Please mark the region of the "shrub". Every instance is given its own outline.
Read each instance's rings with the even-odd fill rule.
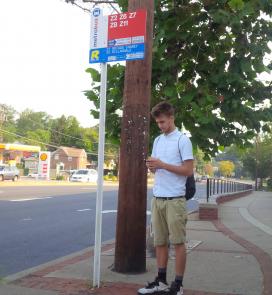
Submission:
[[[57,175],[56,178],[56,180],[64,180],[66,178],[62,175]]]
[[[269,178],[267,181],[267,186],[269,190],[272,190],[272,178]]]
[[[17,163],[16,166],[18,169],[23,169],[24,168],[24,164],[22,163]]]
[[[110,180],[110,176],[109,175],[105,175],[104,178],[105,182],[106,181]]]
[[[24,168],[23,173],[24,176],[27,176],[29,173],[29,168]]]
[[[117,181],[118,178],[112,174],[108,174],[104,176],[104,180],[107,181]]]

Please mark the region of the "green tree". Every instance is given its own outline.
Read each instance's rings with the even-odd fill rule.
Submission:
[[[93,152],[97,152],[98,148],[98,128],[96,127],[91,127],[89,128],[81,128],[81,136],[82,138],[81,145],[80,147],[85,149],[86,151]]]
[[[16,135],[13,134],[16,132],[15,119],[16,110],[11,106],[5,104],[1,104],[0,106],[2,109],[4,113],[4,116],[1,128],[2,128],[2,132],[0,131],[2,135],[3,141],[3,142],[7,143],[11,143],[16,140]]]
[[[261,184],[262,186],[263,179],[268,177],[272,178],[272,169],[271,171],[272,163],[272,137],[268,135],[261,139],[256,141],[253,147],[247,149],[244,156],[243,157],[243,165],[245,170],[251,177],[253,180],[256,176],[256,171],[257,173],[257,177],[261,179]]]
[[[106,138],[114,144],[119,144],[120,140],[120,135],[121,129],[120,124],[122,113],[122,104],[124,81],[124,66],[117,64],[108,67],[107,80],[108,78],[107,89],[107,95],[106,114],[107,112],[106,121]],[[100,104],[99,95],[100,86],[99,84],[100,78],[100,74],[94,69],[90,68],[85,71],[92,75],[92,90],[85,91],[85,95],[94,103],[95,109],[91,109],[91,114],[95,119],[99,119],[99,102]]]
[[[34,131],[27,131],[25,135],[26,136],[28,140],[24,139],[21,139],[20,141],[26,144],[32,145],[36,145],[40,146],[42,150],[47,150],[48,145],[46,144],[50,144],[50,138],[51,134],[50,131],[41,129],[37,129]]]
[[[247,146],[258,131],[270,129],[266,123],[272,120],[271,106],[264,107],[264,100],[272,97],[271,91],[272,85],[258,80],[257,75],[262,72],[271,70],[271,63],[265,66],[263,60],[265,54],[272,52],[267,43],[271,40],[272,23],[270,18],[263,17],[272,14],[272,2],[268,0],[257,1],[253,0],[212,0],[194,1],[190,0],[178,1],[163,0],[155,2],[155,19],[153,53],[152,94],[152,105],[165,98],[176,106],[176,123],[178,127],[183,126],[191,132],[194,146],[198,146],[205,154],[213,156],[220,149],[234,143],[240,146]],[[108,68],[107,111],[107,121],[106,125],[108,138],[118,141],[120,137],[120,119],[121,115],[124,77],[124,67],[120,65],[113,65]],[[96,110],[90,111],[96,119],[99,113],[99,73],[92,68],[86,71],[91,74],[93,81],[93,89],[85,92],[88,98],[95,103]],[[157,131],[153,121],[150,131],[152,141]],[[119,4],[124,11],[127,7],[127,1],[120,0]]]
[[[50,128],[51,116],[45,112],[36,112],[32,110],[28,109],[27,109],[20,113],[19,117],[16,122],[16,127],[17,133],[23,136],[26,136],[28,131],[33,131],[41,129],[46,129]]]
[[[87,128],[81,127],[77,119],[73,116],[69,116],[67,117],[63,115],[61,117],[54,119],[51,116],[44,112],[38,112],[28,109],[19,114],[19,118],[15,120],[16,111],[13,107],[1,104],[5,117],[5,120],[3,120],[1,128],[4,141],[12,143],[18,141],[25,144],[38,145],[43,149],[53,151],[60,146],[65,146],[85,149],[87,153],[89,161],[97,161],[98,145],[98,126]],[[119,149],[118,145],[114,144],[110,141],[106,141],[105,146],[105,160],[114,160],[118,164]]]
[[[195,168],[197,173],[202,175],[203,174],[205,173],[204,170],[205,165],[204,154],[200,149],[196,149],[196,151],[194,153],[194,160]]]
[[[81,132],[82,130],[79,123],[75,117],[73,116],[69,116],[67,117],[63,115],[59,118],[55,119],[52,120],[51,131],[51,142],[58,146],[78,147],[82,147],[82,136]]]

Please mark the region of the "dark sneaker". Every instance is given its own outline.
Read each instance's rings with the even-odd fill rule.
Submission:
[[[167,283],[159,280],[158,277],[156,277],[154,282],[148,283],[145,287],[138,290],[138,293],[139,295],[144,294],[157,294],[155,295],[164,294],[169,294],[169,287]]]
[[[183,292],[183,288],[182,286],[178,286],[178,285],[174,280],[171,285],[169,294],[172,295],[181,295],[185,294]]]

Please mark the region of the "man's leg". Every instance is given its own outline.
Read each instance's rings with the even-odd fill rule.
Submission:
[[[167,273],[168,253],[168,247],[167,245],[163,245],[161,246],[156,246],[156,256],[158,272],[158,279],[163,282],[166,283],[167,283],[166,279]]]
[[[183,295],[183,276],[185,271],[186,261],[186,250],[185,246],[186,238],[186,225],[187,219],[186,204],[186,200],[183,198],[172,201],[169,201],[168,206],[168,222],[170,230],[170,241],[175,247],[175,252],[176,256],[175,265],[176,276],[170,287],[172,295]]]
[[[176,256],[175,265],[176,274],[177,276],[181,276],[183,277],[185,271],[186,261],[186,249],[185,244],[177,244],[179,245],[175,245],[175,252]]]
[[[148,283],[145,287],[138,290],[138,295],[151,294],[169,294],[169,287],[166,281],[166,277],[168,257],[168,230],[164,215],[165,211],[165,203],[163,200],[159,200],[153,199],[152,204],[152,224],[154,231],[154,243],[156,250],[156,255],[158,270],[158,274],[153,282]]]
[[[160,268],[167,268],[168,258],[168,245],[164,245],[162,246],[156,246],[156,256],[158,270]]]
[[[170,293],[174,295],[183,295],[183,276],[185,271],[186,261],[186,249],[185,244],[175,244],[175,252],[176,256],[175,263],[175,268],[176,274],[175,279],[172,283],[170,289]]]
[[[169,287],[166,281],[166,276],[168,257],[168,248],[167,244],[162,246],[156,246],[156,255],[158,270],[158,276],[156,277],[154,282],[148,283],[145,287],[138,290],[138,294],[140,295],[149,294],[168,294],[169,292]]]

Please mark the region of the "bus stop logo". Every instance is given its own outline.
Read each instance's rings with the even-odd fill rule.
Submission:
[[[46,161],[48,156],[47,155],[46,153],[42,153],[40,156],[40,158],[42,161]]]
[[[98,17],[100,14],[101,10],[99,8],[95,8],[93,11],[93,16]]]

